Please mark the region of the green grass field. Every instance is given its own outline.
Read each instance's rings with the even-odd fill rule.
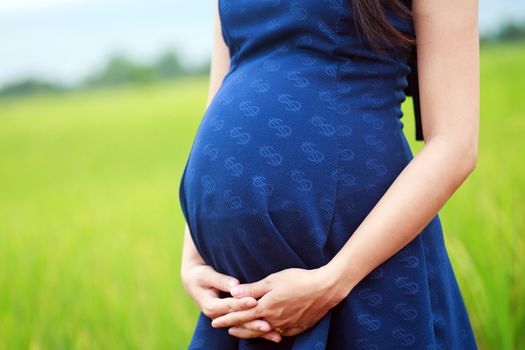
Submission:
[[[184,292],[179,281],[180,253],[183,234],[183,219],[178,202],[179,178],[206,102],[207,80],[203,78],[150,86],[81,92],[0,101],[0,349],[185,349],[189,342],[198,310]],[[441,211],[447,245],[464,296],[480,347],[484,349],[525,349],[525,157],[525,100],[522,95],[525,84],[525,46],[496,46],[482,50],[482,116],[478,167]],[[407,137],[416,153],[423,145],[414,141],[411,107],[407,102],[404,120]]]

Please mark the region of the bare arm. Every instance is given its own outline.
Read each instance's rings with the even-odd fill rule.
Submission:
[[[212,53],[211,57],[209,85],[208,96],[206,108],[207,108],[220,86],[224,77],[229,69],[230,63],[230,55],[229,50],[223,39],[221,31],[221,24],[219,18],[218,8],[216,5],[214,13],[214,33]],[[184,234],[181,269],[180,273],[183,278],[188,267],[196,263],[199,264],[204,264],[204,262],[197,250],[190,234],[189,228],[187,223],[185,223]]]
[[[425,139],[425,146],[403,170],[377,204],[334,258],[324,268],[328,273],[324,274],[331,284],[342,291],[345,296],[353,287],[376,267],[400,250],[418,235],[475,168],[477,157],[479,122],[479,56],[478,9],[477,1],[429,0],[413,0],[413,6],[415,27],[417,39],[421,105]]]
[[[243,298],[221,297],[219,291],[228,292],[233,285],[239,284],[239,280],[234,277],[218,272],[211,266],[207,265],[198,252],[191,236],[188,224],[185,222],[181,268],[180,273],[183,285],[187,292],[196,302],[203,313],[208,317],[214,319],[233,311],[239,311],[252,308],[257,304],[257,300],[250,296]],[[209,87],[207,103],[207,108],[220,87],[224,78],[230,68],[230,53],[222,35],[221,25],[216,0],[214,19],[214,35],[211,62]],[[270,325],[265,320],[251,320],[240,325],[244,332],[250,332],[252,337],[257,336],[276,342],[280,342],[280,335],[271,329]]]

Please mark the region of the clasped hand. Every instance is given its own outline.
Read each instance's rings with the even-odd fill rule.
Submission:
[[[277,327],[285,331],[279,335],[286,336],[294,336],[315,325],[329,310],[340,302],[349,293],[341,286],[333,283],[337,282],[321,268],[311,270],[296,268],[289,268],[269,275],[265,278],[256,282],[247,284],[241,284],[231,288],[230,293],[237,299],[249,297],[258,299],[253,307],[247,309],[232,311],[221,316],[214,318],[212,322],[212,327],[230,327],[228,330],[229,334],[242,338],[261,337]],[[252,327],[245,327],[256,321],[265,326],[259,330]]]
[[[228,331],[231,335],[241,338],[253,338],[260,337],[276,342],[281,341],[281,336],[291,336],[299,334],[313,325],[319,320],[333,307],[348,295],[351,288],[346,286],[333,271],[329,271],[326,265],[316,269],[289,268],[269,275],[263,279],[252,283],[240,284],[236,278],[217,272],[211,266],[204,263],[194,263],[184,269],[181,276],[184,288],[195,301],[204,314],[212,320],[212,327],[229,327]],[[233,297],[219,297],[221,292],[230,292]],[[285,331],[281,334],[274,330],[278,327]],[[237,286],[239,290],[231,288]]]

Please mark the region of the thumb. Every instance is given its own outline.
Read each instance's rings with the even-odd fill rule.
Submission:
[[[245,297],[250,296],[257,299],[261,297],[272,289],[269,279],[265,278],[254,283],[244,284],[240,284],[234,287],[229,290],[231,295],[237,298]]]
[[[225,292],[229,292],[232,287],[240,283],[239,282],[236,278],[235,278],[225,274],[220,273],[215,271],[210,271],[211,275],[206,278],[209,283],[209,286]]]

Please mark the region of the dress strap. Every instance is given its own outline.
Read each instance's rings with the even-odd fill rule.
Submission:
[[[415,139],[419,141],[424,140],[422,125],[420,104],[419,91],[419,84],[417,62],[417,53],[416,46],[413,46],[411,52],[410,56],[407,62],[411,70],[407,77],[408,85],[405,90],[405,94],[412,97],[413,101],[415,121]]]

